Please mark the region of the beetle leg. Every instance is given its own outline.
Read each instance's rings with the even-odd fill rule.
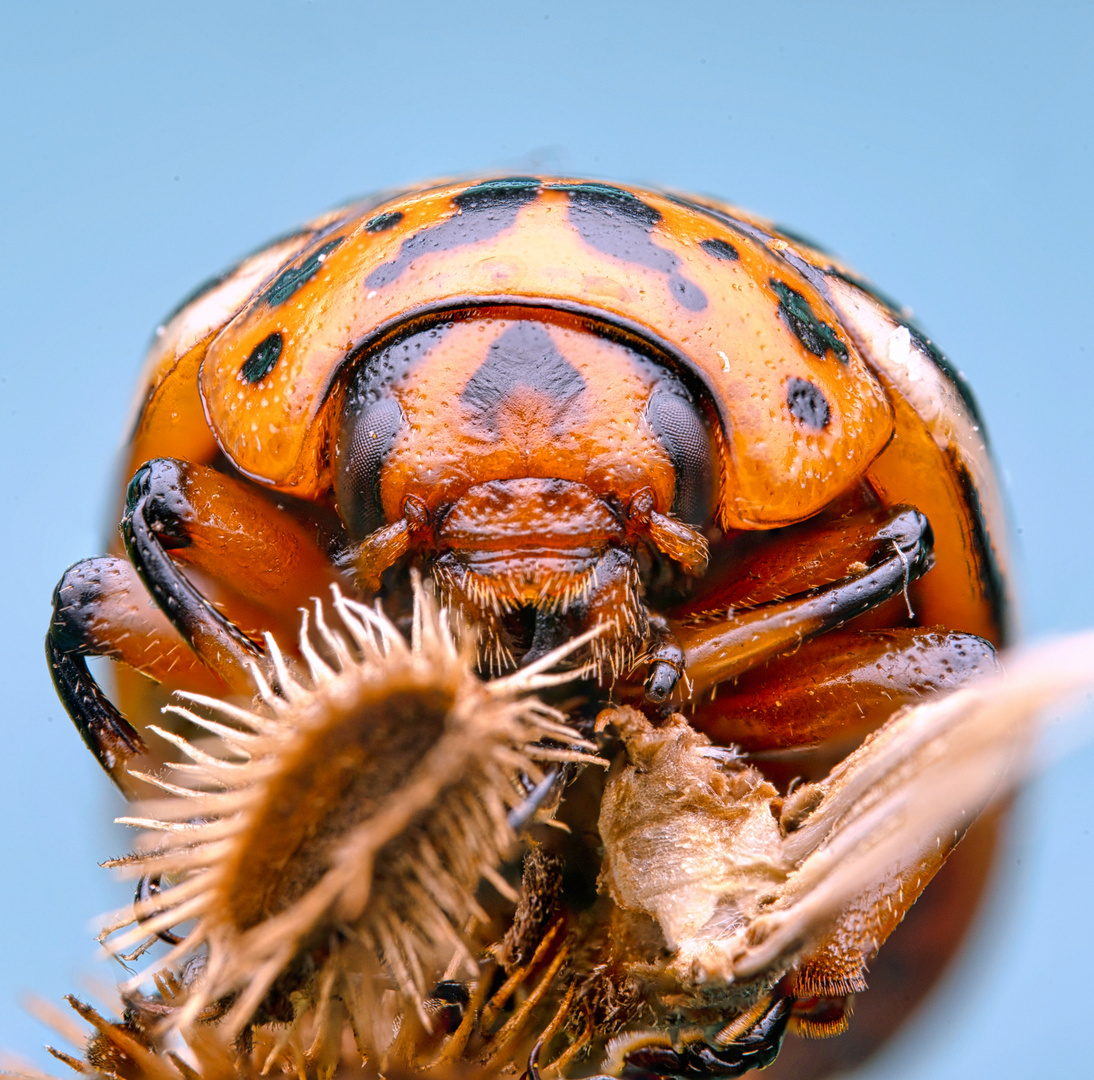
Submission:
[[[791,655],[778,656],[720,689],[716,698],[698,704],[692,723],[718,743],[737,745],[759,763],[766,776],[785,787],[794,777],[817,781],[901,707],[914,703],[927,694],[952,690],[998,670],[993,647],[980,637],[935,629],[895,628],[881,631],[837,631],[810,642]],[[946,836],[914,869],[887,877],[846,907],[835,926],[800,961],[790,992],[801,1001],[813,1000],[813,1007],[795,1013],[795,1031],[813,1037],[839,1033],[845,1027],[848,996],[866,989],[865,968],[949,856],[961,834]],[[784,809],[784,826],[791,830],[798,825],[792,799],[802,800],[799,812],[807,814],[811,805],[800,787]]]
[[[169,677],[176,686],[197,692],[223,693],[225,685],[202,666],[167,619],[149,601],[148,594],[130,564],[120,557],[111,556],[81,561],[68,569],[53,593],[53,612],[46,640],[47,657],[57,692],[85,742],[105,770],[124,791],[129,787],[126,770],[146,748],[138,733],[102,691],[87,669],[86,657],[105,657],[128,665],[158,681]]]
[[[913,509],[902,508],[871,535],[864,558],[852,560],[841,580],[754,607],[693,616],[684,621],[669,620],[684,650],[690,695],[686,695],[678,684],[672,699],[681,701],[743,672],[822,633],[833,629],[898,594],[932,566],[932,537],[927,519]]]
[[[300,603],[324,590],[335,575],[306,527],[265,500],[251,486],[204,466],[172,459],[154,459],[140,468],[130,482],[121,531],[126,550],[137,572],[163,612],[202,661],[236,691],[251,692],[250,663],[264,661],[264,651],[191,583],[178,564],[184,563],[228,586],[231,592],[269,612],[293,611]]]
[[[202,658],[235,689],[240,689],[249,664],[262,658],[262,650],[223,615],[195,588],[167,554],[169,547],[184,547],[190,541],[176,507],[170,506],[171,489],[160,485],[164,475],[155,467],[163,463],[158,461],[143,466],[135,475],[128,488],[126,511],[121,524],[121,532],[127,553],[142,580],[161,609],[183,637]]]
[[[993,647],[980,637],[937,629],[900,627],[883,630],[836,630],[808,642],[792,653],[779,655],[718,687],[715,695],[695,703],[690,722],[719,745],[733,745],[763,762],[764,770],[783,769],[789,776],[818,779],[902,706],[915,703],[926,694],[953,690],[976,678],[993,673],[998,667]]]
[[[764,1068],[777,1058],[791,1016],[792,998],[776,996],[748,1018],[748,1026],[740,1032],[736,1021],[723,1030],[733,1032],[731,1039],[725,1042],[717,1035],[708,1041],[704,1038],[688,1038],[671,1041],[666,1034],[652,1032],[641,1032],[619,1037],[611,1044],[607,1068],[611,1076],[635,1080],[728,1080],[744,1075],[751,1070]],[[605,1075],[590,1080],[610,1080]]]
[[[70,568],[56,587],[46,648],[58,693],[88,747],[123,791],[130,791],[128,770],[145,750],[141,737],[91,677],[85,657],[110,658],[177,689],[221,695],[227,690],[251,694],[250,662],[263,659],[263,652],[237,627],[237,622],[272,630],[292,640],[296,633],[295,607],[323,591],[335,575],[308,527],[272,504],[247,484],[207,467],[171,459],[155,459],[139,469],[129,487],[122,532],[131,562],[115,556],[86,560]],[[237,621],[223,615],[177,565],[184,562],[202,576],[203,586]]]
[[[972,823],[969,819],[947,834],[939,836],[915,865],[881,874],[865,891],[845,905],[833,925],[797,960],[786,987],[794,1003],[792,1020],[794,1032],[807,1038],[826,1038],[846,1030],[852,996],[867,989],[867,967],[950,857]],[[911,966],[935,967],[937,957],[912,959]],[[753,931],[761,943],[764,939],[757,924]],[[808,787],[799,790],[808,798]]]

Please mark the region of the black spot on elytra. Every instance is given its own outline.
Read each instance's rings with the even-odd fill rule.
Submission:
[[[404,215],[401,211],[391,211],[376,215],[365,223],[364,229],[370,233],[377,233],[389,230],[399,223],[403,219]]]
[[[830,415],[828,403],[819,388],[810,381],[791,376],[788,382],[787,402],[791,412],[795,418],[807,426],[817,431],[823,430],[829,422]]]
[[[715,258],[725,261],[739,261],[739,253],[736,247],[724,240],[717,238],[713,238],[700,241],[700,247]]]
[[[397,279],[416,258],[437,252],[451,250],[495,237],[514,224],[521,207],[535,200],[541,189],[540,182],[533,178],[515,177],[484,182],[465,189],[451,200],[458,212],[436,225],[424,229],[405,241],[394,259],[377,267],[365,279],[366,289],[379,289]]]
[[[776,279],[770,279],[770,284],[779,299],[779,311],[794,334],[808,351],[819,357],[824,357],[827,351],[831,350],[841,362],[847,364],[849,357],[848,349],[831,326],[818,319],[804,295]]]
[[[230,268],[204,281],[180,300],[162,320],[163,326],[169,322],[190,304],[194,303],[226,281],[239,270],[243,263],[278,245],[292,241],[308,234],[310,230],[296,229],[277,236],[250,252]]]
[[[707,305],[707,297],[700,287],[683,276],[679,271],[680,261],[676,255],[654,243],[651,234],[652,227],[662,220],[661,213],[631,193],[609,185],[594,183],[552,185],[555,189],[567,192],[570,200],[569,221],[584,241],[596,250],[625,261],[645,266],[667,275],[669,290],[678,302],[689,311],[702,311]]]
[[[283,342],[280,332],[275,331],[262,340],[252,351],[241,367],[240,374],[244,381],[253,384],[259,382],[269,374],[276,364],[281,354]]]
[[[342,243],[345,237],[338,237],[325,243],[309,254],[299,265],[290,267],[283,271],[278,276],[265,291],[262,297],[271,308],[285,302],[303,286],[318,274],[326,257]]]
[[[490,426],[495,426],[497,410],[516,389],[525,388],[538,392],[551,404],[557,421],[573,400],[584,392],[587,384],[580,372],[559,352],[549,334],[541,325],[530,321],[520,321],[504,331],[488,349],[486,358],[465,385],[460,397],[465,404],[480,412]]]

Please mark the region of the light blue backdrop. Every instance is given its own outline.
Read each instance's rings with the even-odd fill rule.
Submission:
[[[64,4],[7,2],[0,39],[0,212],[2,216],[0,380],[5,619],[0,858],[0,1044],[40,1062],[48,1032],[19,1009],[17,996],[30,990],[52,1000],[83,986],[94,952],[88,930],[94,916],[129,898],[95,862],[126,849],[127,836],[109,826],[113,796],[53,696],[40,648],[53,584],[69,562],[101,552],[115,490],[112,471],[142,350],[159,317],[196,283],[267,237],[350,195],[442,174],[539,169],[638,181],[722,195],[818,238],[911,307],[972,381],[988,418],[1016,517],[1025,626],[1033,637],[1094,623],[1094,464],[1092,346],[1094,19],[1086,4],[938,3],[421,3]],[[1094,756],[1089,751],[1054,771],[1028,796],[992,911],[947,990],[869,1076],[899,1078],[1076,1076],[1088,1069],[1089,990]]]

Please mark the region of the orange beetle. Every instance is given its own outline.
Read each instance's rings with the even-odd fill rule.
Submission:
[[[596,624],[604,630],[590,647],[600,680],[590,705],[623,700],[655,720],[675,710],[716,743],[740,747],[777,784],[820,776],[902,705],[990,669],[1007,635],[999,497],[981,425],[963,382],[900,311],[826,254],[739,210],[711,201],[580,180],[518,177],[432,187],[338,209],[257,253],[189,298],[160,330],[148,361],[130,448],[121,552],[75,564],[57,586],[47,648],[56,686],[82,736],[120,788],[132,795],[131,765],[151,755],[139,734],[160,684],[170,690],[252,693],[251,665],[266,663],[260,631],[292,638],[299,606],[331,584],[405,610],[409,567],[424,568],[445,602],[478,629],[481,666],[495,672],[524,664]],[[865,986],[864,968],[950,852],[947,847],[884,913],[878,900],[857,906],[803,962],[774,1005],[740,1041],[749,1054],[628,1062],[641,1075],[733,1075],[774,1058],[788,1023],[801,1034],[826,1035],[845,1028],[848,997]],[[853,1060],[885,1035],[941,969],[971,915],[991,850],[991,829],[983,825],[939,881],[931,918],[917,918],[879,960],[843,1060]],[[86,655],[117,659],[121,712],[88,675]],[[832,1054],[815,1052],[795,1075],[820,1075]]]

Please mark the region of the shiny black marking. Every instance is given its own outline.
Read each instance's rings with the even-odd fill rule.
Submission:
[[[978,403],[969,385],[963,376],[934,344],[907,316],[907,309],[871,283],[851,272],[831,265],[823,270],[809,263],[794,251],[767,248],[772,254],[789,263],[823,295],[832,302],[825,277],[837,278],[861,290],[890,312],[894,319],[908,328],[916,346],[926,353],[939,370],[954,386],[984,438],[985,445],[989,445],[988,435]],[[768,232],[732,216],[719,208],[702,204],[678,195],[669,195],[669,199],[679,205],[703,214],[768,247],[774,236]],[[780,227],[787,237],[809,245],[819,252],[826,253],[825,249]]]
[[[470,999],[470,990],[466,985],[452,980],[445,980],[437,984],[424,1003],[425,1008],[442,1032],[452,1032],[458,1027],[463,1018]]]
[[[807,426],[817,431],[823,430],[829,422],[830,416],[829,406],[823,394],[815,384],[807,380],[791,377],[788,382],[787,402],[793,416]]]
[[[971,417],[978,428],[986,447],[990,447],[987,430],[977,401],[970,386],[963,375],[937,346],[914,324],[906,320],[900,322],[908,329],[913,343],[918,349],[929,357],[931,361],[954,386],[962,399]]]
[[[233,276],[245,262],[278,245],[289,242],[303,236],[309,235],[314,231],[307,229],[296,229],[277,236],[249,253],[229,268],[206,280],[187,294],[183,299],[179,301],[163,319],[161,324],[165,325],[192,303],[197,301]]]
[[[251,384],[259,382],[269,374],[276,364],[281,354],[283,343],[281,332],[275,331],[262,340],[252,351],[241,367],[240,374],[243,380]]]
[[[307,256],[300,265],[287,268],[267,287],[261,298],[271,307],[282,304],[319,273],[327,256],[341,244],[346,237],[338,237],[325,243]]]
[[[405,240],[394,259],[377,267],[365,279],[366,290],[379,289],[397,279],[417,257],[433,253],[450,250],[493,238],[514,224],[521,208],[536,199],[541,189],[540,182],[533,178],[515,177],[489,181],[467,188],[451,199],[458,212],[436,225],[428,227]]]
[[[377,233],[389,230],[399,223],[405,217],[402,211],[389,211],[375,216],[365,223],[364,229],[370,233]]]
[[[904,321],[909,310],[867,280],[849,271],[830,266],[826,269],[827,274],[853,285],[875,300],[892,314],[897,321]],[[814,267],[813,274],[820,273]]]
[[[508,209],[514,202],[519,206],[535,200],[542,189],[541,180],[533,177],[522,177],[518,176],[485,181],[467,188],[453,197],[452,202],[463,211],[474,210],[487,210],[497,208]]]
[[[699,245],[709,254],[720,260],[727,261],[739,261],[739,253],[736,247],[724,240],[717,238],[702,240]]]
[[[667,198],[675,204],[704,215],[729,227],[743,236],[758,242],[765,247],[775,238],[774,234],[733,216],[718,207],[706,205],[678,195],[668,195]],[[777,249],[771,253],[778,256],[782,253]]]
[[[791,1015],[791,1000],[781,997],[741,1036],[725,1046],[715,1047],[700,1041],[686,1042],[676,1050],[670,1046],[656,1044],[637,1047],[624,1053],[623,1077],[641,1077],[645,1080],[730,1080],[770,1065],[778,1056]]]
[[[652,393],[646,407],[646,418],[655,435],[666,451],[673,466],[676,486],[672,511],[675,516],[688,523],[699,525],[705,523],[711,504],[714,474],[709,433],[697,409],[681,390],[661,384]]]
[[[846,282],[859,289],[888,311],[894,320],[908,329],[914,345],[925,355],[954,387],[981,434],[986,446],[990,446],[987,430],[975,396],[964,376],[923,331],[908,318],[908,310],[868,281],[848,271],[829,266],[824,272],[799,260],[792,260],[799,271],[826,296],[830,294],[824,279],[826,275]]]
[[[436,985],[430,997],[447,1003],[464,1006],[470,1003],[470,989],[464,984],[451,980],[444,980]]]
[[[504,331],[488,350],[486,358],[465,385],[460,398],[470,407],[481,412],[491,425],[495,424],[497,410],[514,390],[520,387],[540,392],[554,407],[556,424],[560,421],[572,401],[584,392],[586,385],[584,377],[558,350],[548,332],[536,322],[522,320]]]
[[[779,311],[797,338],[808,351],[819,357],[823,357],[830,349],[842,363],[847,364],[849,357],[848,349],[831,326],[818,319],[804,295],[772,277],[769,283],[779,299]]]
[[[168,554],[170,550],[191,545],[190,529],[201,525],[187,493],[191,463],[177,459],[162,458],[150,460],[137,470],[127,489],[126,506],[119,528],[126,553],[152,598],[189,645],[197,651],[208,649],[207,655],[226,657],[243,667],[262,655],[262,651],[197,589]]]
[[[661,213],[631,193],[609,185],[593,183],[551,185],[553,189],[567,191],[570,200],[569,221],[585,242],[598,251],[625,261],[645,266],[667,275],[669,289],[679,304],[690,311],[702,311],[709,303],[703,290],[680,273],[680,260],[675,254],[655,244],[651,236],[651,228],[663,219]]]

